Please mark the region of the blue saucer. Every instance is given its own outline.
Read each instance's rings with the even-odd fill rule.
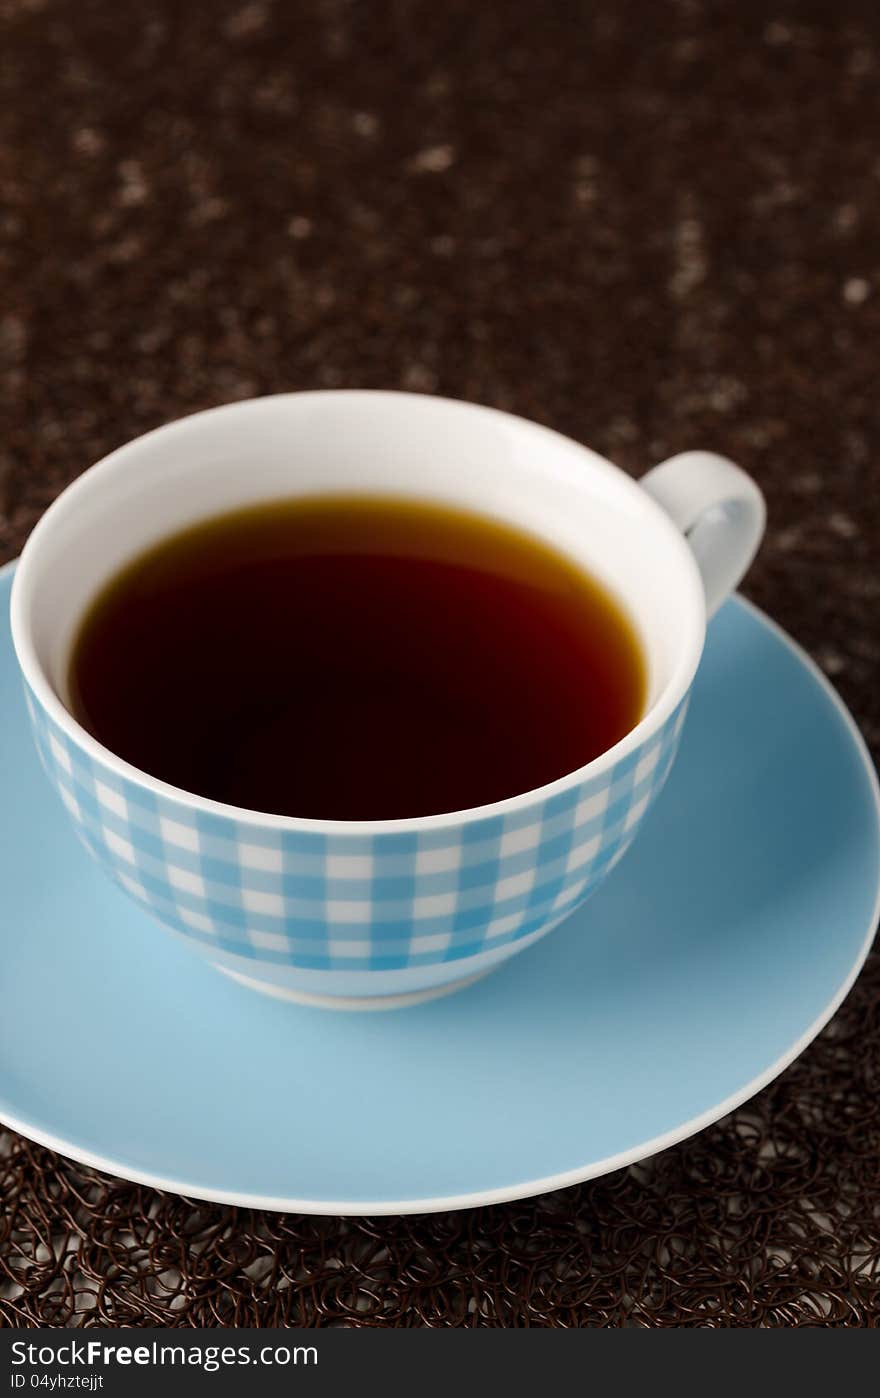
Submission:
[[[814,666],[775,626],[740,599],[729,603],[712,624],[676,768],[629,855],[593,898],[548,938],[461,994],[393,1013],[340,1015],[265,999],[215,974],[111,885],[81,849],[34,753],[5,618],[12,572],[0,569],[0,890],[0,1120],[32,1138],[106,1171],[189,1195],[245,1205],[334,1214],[417,1212],[522,1197],[594,1176],[655,1152],[709,1124],[769,1082],[807,1045],[842,1001],[867,953],[877,914],[880,850],[877,778],[849,715]]]

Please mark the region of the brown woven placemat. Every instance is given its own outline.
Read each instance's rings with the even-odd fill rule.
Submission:
[[[0,0],[0,412],[0,557],[14,556],[41,511],[71,477],[113,446],[181,412],[253,393],[320,386],[397,386],[477,399],[533,416],[591,444],[634,473],[686,446],[723,450],[756,475],[770,500],[771,532],[747,590],[816,656],[880,751],[876,551],[880,530],[876,388],[880,332],[880,22],[873,0],[805,3],[502,3],[224,0],[145,0],[134,9],[103,0]],[[735,1115],[649,1162],[587,1185],[517,1204],[411,1219],[346,1220],[270,1215],[195,1203],[102,1177],[9,1134],[0,1138],[0,1317],[6,1324],[703,1325],[876,1325],[880,1295],[880,959],[874,956],[833,1024],[783,1077]]]

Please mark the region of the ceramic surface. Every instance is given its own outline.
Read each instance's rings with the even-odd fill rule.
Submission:
[[[655,1152],[700,1129],[765,1085],[802,1050],[839,1005],[867,953],[876,919],[880,833],[876,776],[852,721],[820,673],[776,627],[738,599],[711,623],[679,760],[624,865],[549,938],[461,993],[390,1015],[335,1015],[265,999],[211,973],[185,945],[157,935],[151,918],[112,884],[84,854],[32,751],[19,677],[5,624],[0,635],[0,882],[3,892],[0,932],[0,1119],[83,1162],[188,1195],[257,1206],[332,1214],[418,1212],[520,1197],[585,1179]],[[11,578],[8,570],[0,580],[3,610]]]

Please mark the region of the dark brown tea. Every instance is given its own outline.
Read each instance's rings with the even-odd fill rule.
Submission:
[[[612,596],[570,559],[516,528],[457,509],[386,497],[325,497],[273,502],[213,519],[163,540],[115,576],[93,603],[76,638],[68,676],[73,715],[106,747],[146,773],[202,796],[254,810],[301,817],[357,820],[421,816],[464,809],[529,791],[583,765],[619,740],[642,716],[646,685],[644,662],[632,625]]]

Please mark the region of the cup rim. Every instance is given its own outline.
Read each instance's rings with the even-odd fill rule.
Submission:
[[[450,828],[526,809],[608,773],[625,757],[640,748],[662,728],[689,690],[703,651],[706,624],[703,588],[697,566],[683,536],[659,505],[638,487],[638,482],[600,455],[563,434],[529,419],[486,405],[435,395],[424,395],[397,390],[329,389],[274,394],[233,401],[174,419],[119,446],[75,477],[46,509],[27,539],[15,567],[10,605],[12,639],[20,669],[36,701],[75,747],[82,749],[92,761],[109,769],[123,779],[189,809],[223,817],[240,825],[283,831],[343,836],[368,836]],[[42,538],[78,504],[82,490],[94,487],[96,478],[125,470],[133,448],[203,419],[285,399],[368,397],[391,401],[420,399],[499,418],[547,438],[550,445],[581,452],[591,468],[608,467],[623,491],[637,491],[640,503],[650,505],[656,527],[689,570],[700,609],[700,623],[688,649],[683,649],[664,688],[642,718],[619,741],[587,763],[547,783],[496,802],[428,815],[370,820],[319,819],[262,812],[203,797],[155,777],[123,759],[101,743],[78,722],[59,698],[35,650],[29,618],[29,603],[33,588],[31,577]]]

